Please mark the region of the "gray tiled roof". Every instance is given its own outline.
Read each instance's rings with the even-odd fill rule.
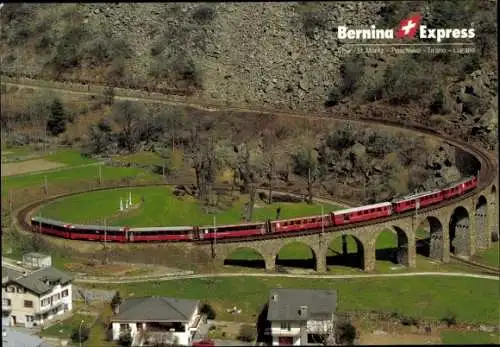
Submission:
[[[330,319],[332,314],[336,312],[336,307],[337,295],[335,290],[328,291],[324,290],[294,289],[274,289],[270,291],[268,314],[267,319],[270,321],[289,321],[312,320],[323,320]],[[307,312],[306,317],[302,318],[299,311],[301,306],[307,306]]]
[[[54,285],[51,285],[45,281],[53,281],[58,282],[61,284],[65,284],[71,281],[73,278],[64,272],[52,267],[43,268],[39,270],[28,273],[25,277],[23,274],[11,269],[6,267],[2,267],[2,273],[9,273],[14,274],[15,271],[19,274],[17,277],[9,277],[9,281],[16,283],[33,292],[39,295],[46,293],[53,289]]]
[[[167,322],[188,322],[199,304],[199,300],[174,299],[176,298],[160,297],[155,296],[153,297],[148,297],[127,299],[123,301],[119,308],[119,313],[110,319],[113,321],[132,322],[142,321]]]
[[[5,281],[14,279],[19,277],[22,276],[22,272],[3,266],[2,267],[2,283],[6,282]]]

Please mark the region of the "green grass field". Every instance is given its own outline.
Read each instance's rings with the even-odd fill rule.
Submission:
[[[214,216],[203,211],[201,204],[192,197],[184,197],[180,199],[174,196],[170,186],[163,187],[146,187],[93,192],[76,195],[53,202],[42,207],[39,212],[42,216],[75,223],[95,223],[103,220],[107,217],[109,225],[148,226],[182,225],[212,225]],[[267,205],[260,203],[254,210],[254,221],[262,221],[268,218],[274,218],[277,206],[281,206],[281,218],[287,218],[317,214],[321,214],[321,205],[309,205],[305,203],[283,203]],[[228,224],[241,222],[241,218],[245,203],[249,199],[245,196],[241,196],[230,207],[225,210],[215,214],[217,224]],[[143,196],[145,201],[143,206],[127,212],[119,213],[120,198],[127,199],[131,191],[133,204],[139,203]],[[328,212],[338,207],[331,205],[324,205],[324,211]]]
[[[26,188],[36,186],[43,187],[45,178],[46,176],[49,189],[51,184],[68,183],[72,181],[93,180],[97,181],[99,177],[98,165],[91,166],[72,168],[51,172],[43,172],[29,175],[13,176],[5,177],[2,186],[2,192],[4,193],[9,189]],[[122,168],[102,166],[102,177],[103,181],[128,177],[134,177],[141,176],[145,178],[156,176],[142,169],[127,167]]]
[[[442,344],[464,345],[465,344],[469,345],[490,344],[500,344],[500,335],[497,333],[491,333],[474,331],[474,332],[445,331],[444,331],[441,334]]]
[[[105,344],[104,340],[105,336],[104,327],[99,322],[95,322],[96,317],[89,315],[75,314],[67,319],[59,322],[41,332],[41,336],[47,336],[65,339],[70,339],[72,334],[75,329],[79,329],[82,319],[84,322],[82,326],[90,328],[90,332],[89,339],[81,344],[84,346],[101,346]]]
[[[155,295],[170,296],[207,301],[215,308],[218,320],[241,320],[250,321],[254,320],[260,309],[267,301],[270,289],[279,287],[288,288],[335,289],[338,293],[338,311],[367,311],[372,310],[388,312],[397,312],[401,314],[430,319],[441,319],[449,311],[455,313],[459,322],[483,323],[497,324],[500,307],[493,304],[498,299],[498,281],[466,278],[410,277],[406,278],[329,280],[324,279],[259,278],[242,276],[230,278],[189,279],[158,282],[101,286],[111,290],[119,290],[123,297],[131,295],[135,297]],[[242,309],[242,314],[237,317],[225,311],[234,306]],[[477,295],[479,287],[481,295]]]
[[[473,260],[477,261],[486,265],[497,267],[500,267],[499,261],[500,257],[500,246],[499,242],[493,242],[491,248],[484,250],[478,250],[477,254],[473,256]]]

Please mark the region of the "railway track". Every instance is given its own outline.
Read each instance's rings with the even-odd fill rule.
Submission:
[[[287,112],[272,110],[261,107],[257,108],[229,107],[208,103],[201,104],[185,100],[169,100],[164,97],[133,97],[116,95],[117,99],[163,103],[193,108],[208,111],[240,112],[312,120],[338,120],[361,124],[368,124],[393,128],[402,131],[410,131],[432,137],[464,151],[472,155],[479,161],[481,169],[478,179],[478,185],[476,189],[462,196],[420,210],[421,213],[433,211],[468,198],[487,187],[492,183],[497,174],[496,157],[486,152],[476,144],[462,142],[447,135],[414,123],[406,123],[369,117],[351,118],[343,116],[320,114],[309,114],[294,112]],[[395,215],[386,218],[345,226],[330,227],[324,232],[336,232],[356,227],[368,225],[374,225],[410,216],[412,212]],[[58,196],[45,201],[31,204],[19,212],[17,220],[28,230],[30,225],[26,228],[26,218],[29,212],[42,203],[62,197]],[[90,95],[97,95],[98,93],[79,91],[68,89],[45,87],[20,83],[7,82],[6,84],[42,89],[50,89]],[[310,230],[287,234],[286,237],[294,237],[321,233],[321,230]],[[275,238],[285,235],[273,235],[253,236],[251,240]],[[239,238],[235,240],[227,239],[218,241],[219,243],[226,242],[238,242],[247,241],[251,238]],[[206,243],[212,241],[198,241],[198,243]]]

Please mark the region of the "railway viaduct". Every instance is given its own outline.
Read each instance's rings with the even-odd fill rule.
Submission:
[[[326,229],[322,232],[295,237],[287,237],[227,243],[218,242],[200,245],[204,251],[211,254],[215,262],[221,264],[235,251],[242,248],[249,248],[255,250],[263,257],[266,270],[275,270],[276,260],[281,249],[292,242],[300,242],[308,246],[313,252],[316,271],[321,272],[327,271],[327,255],[330,244],[336,239],[345,235],[351,236],[355,239],[357,246],[357,255],[362,268],[367,272],[375,270],[376,252],[376,241],[381,232],[385,230],[390,230],[397,235],[398,248],[403,256],[399,258],[401,264],[411,268],[415,268],[417,250],[416,241],[416,229],[425,228],[430,233],[429,258],[446,263],[450,261],[450,254],[467,258],[475,254],[477,250],[490,247],[493,234],[498,235],[498,194],[496,182],[481,190],[464,199],[460,200],[443,207],[437,207],[433,209],[422,210],[412,215],[400,218],[338,231],[334,229]]]

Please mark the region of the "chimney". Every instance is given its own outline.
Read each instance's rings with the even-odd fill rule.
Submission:
[[[299,317],[304,318],[306,318],[308,313],[308,307],[306,306],[300,306],[299,313]]]
[[[272,301],[276,302],[278,298],[278,295],[277,294],[273,294],[272,297]]]
[[[119,313],[119,309],[120,305],[119,304],[115,304],[113,308],[113,311],[115,315]]]

